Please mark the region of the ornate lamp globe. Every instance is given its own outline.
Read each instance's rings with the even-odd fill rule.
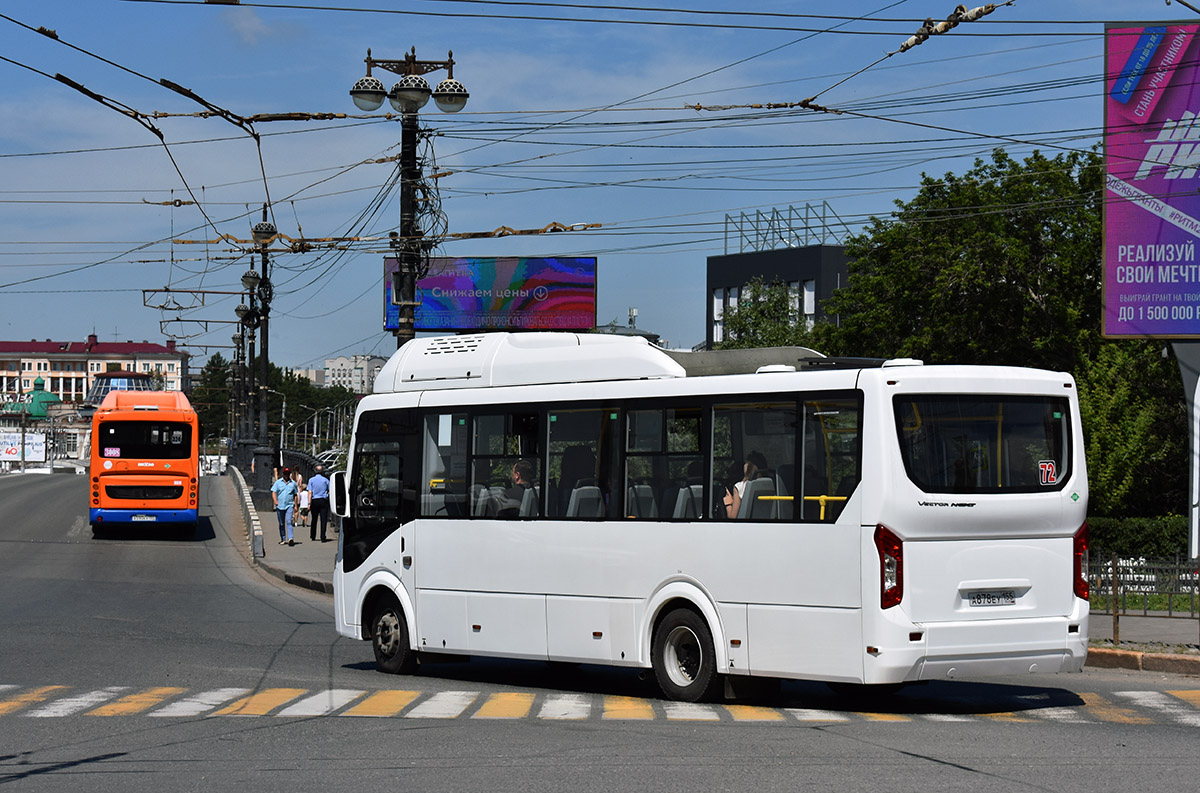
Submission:
[[[440,110],[449,113],[458,112],[465,107],[469,94],[461,82],[453,78],[448,78],[441,81],[432,92],[432,96]]]
[[[379,79],[372,76],[366,76],[358,80],[350,91],[353,102],[360,109],[366,111],[373,111],[379,109],[387,95],[386,87]]]
[[[262,221],[255,224],[252,228],[252,236],[255,242],[261,244],[267,243],[277,235],[277,229],[270,221]]]
[[[254,292],[260,280],[259,274],[254,270],[250,268],[241,278],[241,282],[244,288],[250,292]]]
[[[393,85],[387,96],[394,109],[402,114],[412,114],[420,110],[429,100],[431,91],[425,79],[419,75],[403,75],[400,80]]]

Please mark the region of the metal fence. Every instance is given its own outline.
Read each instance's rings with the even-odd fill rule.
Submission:
[[[1091,608],[1094,613],[1111,614],[1115,608],[1118,614],[1135,614],[1174,617],[1195,618],[1200,610],[1200,572],[1197,568],[1197,562],[1178,555],[1173,559],[1141,557],[1125,557],[1093,551],[1090,558],[1088,572]]]

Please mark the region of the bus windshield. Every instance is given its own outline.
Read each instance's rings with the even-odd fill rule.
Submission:
[[[112,459],[129,458],[148,459],[187,459],[191,454],[191,428],[187,423],[154,421],[107,421],[100,423],[95,443],[101,458]]]
[[[898,395],[894,398],[895,416],[902,458],[909,479],[923,491],[929,493],[1027,493],[1061,489],[1069,477],[1069,411],[1067,398],[1046,397],[994,396],[932,394],[928,395]]]

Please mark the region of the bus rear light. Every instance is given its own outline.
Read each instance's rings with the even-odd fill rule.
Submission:
[[[880,603],[883,610],[900,604],[903,596],[903,544],[901,539],[885,526],[878,524],[874,534],[874,541],[878,551],[880,567]]]
[[[1081,599],[1088,600],[1090,592],[1088,578],[1089,556],[1089,537],[1088,526],[1085,521],[1073,537],[1073,588],[1075,596]]]

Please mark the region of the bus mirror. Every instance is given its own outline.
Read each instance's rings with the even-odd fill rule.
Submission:
[[[344,518],[349,516],[346,482],[346,473],[343,471],[338,471],[332,475],[330,492],[331,502],[331,511],[338,516]]]

